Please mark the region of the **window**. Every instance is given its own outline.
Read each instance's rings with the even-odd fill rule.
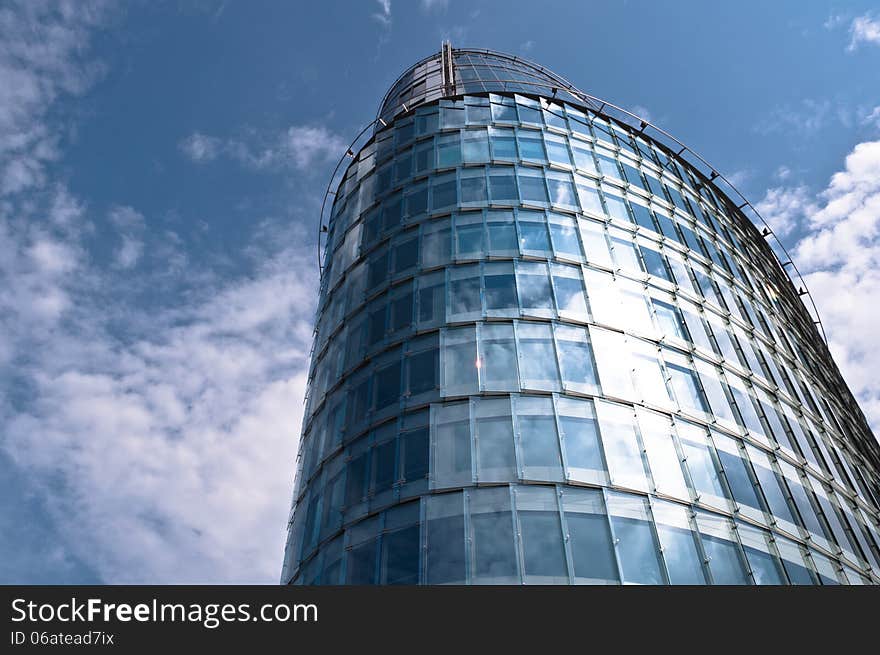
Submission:
[[[445,293],[445,271],[441,270],[436,272],[423,275],[419,277],[418,298],[418,323],[420,329],[439,326],[444,322],[446,302]]]
[[[646,267],[648,274],[671,282],[672,280],[665,263],[665,259],[657,250],[640,244],[639,249]]]
[[[487,316],[494,317],[518,317],[519,310],[513,262],[494,262],[484,264],[483,275],[483,289],[486,312]]]
[[[560,317],[582,322],[587,322],[587,309],[580,267],[555,264],[551,266],[553,284],[558,311]]]
[[[606,515],[601,491],[592,489],[581,489],[566,487],[562,493],[564,516],[571,550],[574,573],[576,582],[583,583],[604,584],[615,583],[619,580],[608,520]]]
[[[699,414],[708,413],[709,408],[695,372],[685,366],[671,362],[667,359],[666,366],[672,388],[679,405],[683,411],[695,412]]]
[[[401,331],[410,329],[413,317],[413,302],[412,281],[407,281],[392,289],[389,299],[389,307],[390,311],[389,326],[392,333],[396,333]]]
[[[630,223],[630,217],[626,203],[622,198],[609,193],[607,191],[604,193],[605,203],[608,214],[611,218],[624,223]],[[603,191],[605,190],[603,186]]]
[[[541,396],[519,396],[515,398],[516,421],[523,467],[523,477],[528,480],[562,481],[562,467],[552,398]]]
[[[546,171],[546,177],[550,200],[553,205],[573,210],[579,210],[579,204],[572,178],[569,173],[554,171]]]
[[[579,219],[579,225],[581,238],[585,254],[586,260],[590,265],[603,267],[609,269],[613,267],[609,246],[605,232],[604,224],[596,221],[584,219]]]
[[[405,201],[406,217],[413,218],[427,211],[428,203],[428,188],[426,183],[414,186],[412,192],[405,196]]]
[[[442,395],[446,396],[455,395],[463,395],[476,392],[477,388],[477,358],[474,326],[444,329],[441,335],[442,387]]]
[[[576,176],[576,184],[580,206],[585,213],[604,218],[605,212],[599,192],[594,183],[590,182],[580,176]]]
[[[566,136],[547,133],[545,131],[544,138],[549,160],[551,163],[558,164],[565,166],[571,166],[572,164],[567,144]]]
[[[672,339],[687,340],[685,329],[680,310],[672,304],[652,297],[651,301],[657,321],[658,327],[663,337]]]
[[[696,498],[700,501],[709,505],[723,509],[729,509],[725,491],[721,480],[716,456],[714,450],[709,442],[704,428],[691,423],[676,420],[676,425],[684,458]]]
[[[617,179],[623,179],[617,163],[610,152],[597,149],[596,157],[598,162],[601,175],[611,177]]]
[[[599,422],[601,436],[612,484],[619,486],[645,491],[649,488],[641,447],[635,429],[633,411],[630,407],[603,401],[596,401],[596,411]]]
[[[763,518],[764,512],[764,506],[759,497],[752,476],[748,462],[744,460],[740,451],[739,441],[718,432],[713,432],[712,437],[719,460],[734,500],[740,505],[740,509],[748,516]],[[750,507],[755,512],[749,512]]]
[[[462,156],[465,163],[479,163],[489,161],[489,151],[488,136],[485,129],[477,130],[464,130],[461,135],[462,139],[461,147],[462,149]]]
[[[386,514],[385,533],[382,538],[381,567],[381,584],[393,585],[402,584],[409,585],[418,584],[419,578],[420,544],[419,503],[417,501],[391,508]]]
[[[512,211],[489,211],[486,216],[489,244],[489,256],[515,256],[518,252],[518,240]]]
[[[621,493],[609,492],[607,496],[608,510],[611,521],[623,583],[658,585],[666,583],[661,564],[659,548],[651,521],[646,499]]]
[[[514,167],[502,167],[498,166],[489,168],[489,185],[491,202],[507,204],[517,203],[519,199],[516,179]]]
[[[404,239],[395,246],[393,250],[394,270],[392,271],[396,274],[416,266],[419,259],[419,241],[416,231],[404,234]]]
[[[520,240],[520,247],[523,253],[542,256],[550,254],[551,249],[548,230],[546,222],[546,218],[543,212],[525,211],[519,211],[518,217]]]
[[[572,480],[579,481],[604,483],[606,469],[600,441],[595,411],[592,401],[561,397],[557,401],[557,408],[568,470],[568,475]]]
[[[523,314],[540,317],[548,318],[553,316],[553,298],[546,263],[531,263],[518,261],[516,266],[518,289]]]
[[[794,534],[798,534],[797,523],[791,510],[782,482],[774,471],[769,456],[753,446],[747,444],[746,449],[761,490],[771,513],[780,528]]]
[[[641,274],[643,270],[637,249],[632,240],[631,234],[621,229],[612,227],[609,230],[614,258],[618,268],[628,271],[632,273]]]
[[[576,219],[572,216],[555,213],[550,213],[548,223],[553,245],[553,249],[557,257],[578,261],[582,261],[583,257],[578,236]]]
[[[400,395],[400,387],[401,365],[399,361],[376,370],[374,387],[375,391],[375,408],[377,412],[397,402]]]
[[[483,389],[489,391],[519,391],[519,383],[517,373],[517,361],[513,325],[501,323],[486,323],[480,325],[480,371]]]
[[[634,217],[637,224],[642,227],[653,232],[657,232],[657,228],[654,222],[652,214],[649,208],[636,202],[631,202],[630,205]]]
[[[549,199],[542,169],[540,170],[520,167],[518,170],[518,176],[521,198],[523,203],[540,204],[547,204]]]
[[[637,407],[637,415],[639,428],[652,474],[655,491],[674,497],[686,500],[690,499],[687,485],[682,471],[682,461],[677,451],[671,420],[666,416]]]
[[[437,389],[438,355],[438,350],[435,344],[434,348],[411,354],[407,359],[409,375],[409,386],[408,391],[411,396],[414,396]]]
[[[577,169],[593,175],[598,175],[591,148],[588,143],[574,139],[570,141],[575,164]]]
[[[400,460],[402,468],[400,478],[408,482],[426,478],[429,471],[428,463],[429,453],[429,427],[420,427],[401,433],[401,449]]]
[[[461,162],[461,149],[459,132],[454,132],[440,135],[437,139],[437,146],[438,168],[445,168],[458,166]]]
[[[793,541],[779,535],[773,535],[782,561],[783,567],[790,583],[794,585],[815,585],[819,582],[808,562],[805,549]]]
[[[528,389],[554,391],[559,390],[559,377],[556,364],[556,358],[550,324],[543,323],[534,323],[518,322],[516,326],[517,339],[519,348],[519,368],[522,387]]]
[[[472,543],[472,581],[476,584],[511,584],[519,581],[516,553],[514,546],[513,521],[510,503],[510,494],[508,486],[479,488],[469,492],[469,497]]]
[[[601,387],[605,396],[630,400],[635,400],[635,390],[633,385],[631,355],[631,350],[627,338],[621,333],[590,326],[590,335]]]
[[[424,224],[422,228],[422,246],[421,251],[422,267],[429,268],[448,263],[450,259],[451,248],[450,243],[450,237],[451,231],[448,217]]]
[[[482,312],[480,290],[480,265],[471,265],[449,269],[449,320],[453,322],[471,320],[479,318]]]
[[[526,130],[520,129],[517,134],[517,138],[519,149],[521,159],[542,162],[546,161],[546,156],[541,132],[534,130]]]
[[[470,484],[472,480],[471,445],[469,422],[469,404],[465,402],[432,406],[431,457],[431,474],[432,488],[454,487]]]
[[[489,127],[489,134],[493,159],[500,159],[517,160],[517,150],[514,130],[510,128],[499,128]]]
[[[516,487],[515,496],[521,536],[525,582],[550,584],[568,583],[568,576],[559,513],[555,489],[549,487]]]
[[[742,522],[737,522],[737,530],[755,585],[783,585],[787,584],[786,576],[780,560],[777,556],[770,540],[770,533]]]
[[[708,560],[708,565],[713,579],[713,583],[717,585],[747,585],[751,583],[739,544],[735,541],[730,520],[722,517],[697,510],[696,521],[700,532],[702,544]]]
[[[506,398],[474,398],[474,419],[477,462],[477,482],[500,482],[516,480],[513,432],[510,410],[510,399]]]
[[[426,582],[431,585],[442,584],[464,584],[466,580],[465,561],[465,522],[462,492],[445,494],[430,495],[425,498],[426,509],[425,530]]]
[[[392,421],[384,424],[373,433],[376,443],[371,449],[372,457],[371,472],[372,478],[370,486],[370,494],[375,494],[388,490],[395,481],[396,459],[396,443],[397,429],[396,422]]]
[[[484,235],[482,217],[482,212],[469,212],[455,216],[455,235],[456,259],[481,259],[484,248]]]
[[[438,210],[454,206],[458,203],[457,185],[455,172],[450,174],[435,176],[431,181],[431,195],[432,193],[431,206],[432,210]]]
[[[657,500],[652,503],[653,513],[670,583],[674,585],[705,585],[707,581],[698,544],[700,538],[692,531],[688,517],[688,510],[682,506],[662,500]]]
[[[554,329],[562,374],[563,388],[567,391],[573,391],[594,394],[598,392],[598,381],[591,347],[586,329],[558,324]]]
[[[486,177],[484,168],[469,168],[461,170],[460,174],[461,194],[460,202],[462,206],[484,205],[488,199]]]

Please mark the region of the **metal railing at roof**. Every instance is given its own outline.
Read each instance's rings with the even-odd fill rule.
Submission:
[[[731,203],[745,218],[763,226],[762,236],[771,237],[786,259],[783,263],[774,248],[769,249],[800,298],[807,297],[812,311],[807,310],[827,347],[827,337],[815,302],[802,275],[787,250],[768,223],[732,182],[708,163],[704,158],[671,134],[629,111],[600,98],[584,93],[564,78],[535,63],[517,56],[486,49],[454,49],[453,55],[472,54],[487,55],[535,70],[548,77],[548,82],[515,80],[471,80],[454,83],[455,93],[459,95],[459,86],[465,87],[472,84],[547,87],[551,95],[535,94],[552,101],[560,88],[584,103],[582,109],[593,112],[602,117],[622,124],[662,146],[697,171],[727,199],[732,200],[731,195],[718,185],[717,180],[724,182],[733,194],[741,200],[740,204]],[[346,158],[355,159],[358,143],[369,130],[377,126],[387,127],[387,121],[381,116],[389,114],[382,111],[396,85],[413,70],[433,59],[440,57],[442,53],[435,53],[411,66],[395,80],[383,99],[376,117],[365,126],[352,141],[334,169],[323,198],[318,229],[318,263],[321,274],[324,267],[321,240],[327,228],[324,218],[328,198],[332,195],[334,182]],[[395,117],[400,109],[407,113],[424,103],[424,97],[422,102],[402,103],[390,113]],[[424,90],[420,95],[426,96],[442,89],[442,83]],[[497,92],[504,93],[504,89],[487,88],[476,92],[485,93]],[[521,88],[511,88],[508,93],[529,93]],[[800,284],[797,285],[788,270],[789,265]],[[694,159],[701,164],[702,168],[694,164]],[[669,142],[675,144],[676,148],[670,147]],[[754,218],[745,213],[746,208]],[[461,93],[470,92],[463,88]]]

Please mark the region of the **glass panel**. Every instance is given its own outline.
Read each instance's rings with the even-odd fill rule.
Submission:
[[[472,581],[476,584],[510,584],[519,582],[517,571],[517,561],[514,543],[513,518],[511,512],[509,487],[505,486],[476,489],[469,492],[469,500],[472,542]]]
[[[520,189],[521,198],[523,203],[533,203],[544,204],[548,203],[549,199],[547,188],[544,177],[543,172],[522,167],[518,169],[518,178]]]
[[[607,497],[608,511],[610,516],[623,583],[658,585],[666,583],[660,560],[660,552],[649,513],[646,499],[636,496],[608,491]]]
[[[806,551],[799,545],[795,542],[779,535],[775,536],[776,544],[780,554],[783,566],[787,575],[790,584],[797,585],[815,585],[819,583],[818,579],[809,564],[806,555]]]
[[[479,318],[482,313],[482,307],[480,289],[480,269],[478,265],[473,265],[453,268],[449,269],[449,322],[472,320]]]
[[[635,400],[635,390],[633,385],[632,372],[631,351],[623,334],[590,326],[590,338],[593,348],[596,365],[603,394],[607,396],[629,400]]]
[[[721,480],[716,457],[714,450],[708,440],[705,428],[682,421],[676,421],[676,426],[683,454],[697,500],[712,506],[724,509],[729,509],[724,487]]]
[[[618,575],[610,532],[601,491],[590,489],[581,489],[566,487],[562,493],[562,499],[576,582],[605,584],[618,582]]]
[[[520,155],[523,160],[546,161],[543,139],[541,131],[531,130],[523,130],[521,129],[517,131],[517,138]]]
[[[493,127],[489,129],[489,134],[492,151],[492,159],[501,159],[516,160],[518,155],[514,130],[509,128],[495,128]]]
[[[556,496],[556,489],[552,487],[523,486],[515,488],[515,495],[521,535],[524,573],[526,577],[525,581],[541,584],[559,584],[568,582],[568,576],[559,513]]]
[[[587,481],[596,480],[605,481],[605,465],[593,403],[588,400],[579,400],[560,397],[557,401],[557,409],[568,471],[568,475],[572,480]]]
[[[516,267],[519,296],[522,307],[523,314],[528,315],[547,318],[553,317],[553,297],[546,263],[531,263],[518,261]]]
[[[603,445],[609,469],[611,480],[614,485],[645,491],[649,488],[642,451],[635,428],[633,411],[630,407],[596,400],[596,410]]]
[[[687,508],[665,501],[659,500],[651,504],[670,584],[676,585],[701,585],[708,584],[699,547],[699,538],[691,528]]]
[[[463,159],[465,163],[474,163],[485,162],[489,160],[489,153],[488,136],[486,130],[481,129],[479,130],[464,130],[461,135],[462,141],[461,147]]]
[[[748,462],[742,458],[738,440],[732,438],[713,430],[712,438],[734,500],[739,504],[746,515],[763,517],[764,508],[753,480]],[[756,511],[750,513],[749,508]]]
[[[491,391],[519,391],[519,384],[517,372],[517,361],[513,326],[509,324],[493,324],[488,323],[480,325],[480,371],[484,390]]]
[[[514,401],[517,417],[516,421],[522,460],[523,477],[532,480],[543,480],[562,481],[562,466],[555,418],[553,408],[552,397],[517,396]]]
[[[518,240],[512,212],[508,211],[491,211],[487,213],[486,220],[488,230],[489,246],[489,256],[509,256],[518,254]]]
[[[581,322],[587,322],[587,309],[580,267],[552,264],[553,283],[559,316]]]
[[[556,357],[550,324],[544,324],[519,322],[516,325],[521,383],[524,389],[555,391],[560,390],[559,377],[556,364]]]
[[[425,500],[426,508],[426,551],[426,584],[462,584],[466,581],[465,562],[465,532],[463,499],[461,491],[453,493],[427,496]]]
[[[481,258],[485,247],[482,217],[482,213],[467,213],[455,216],[455,235],[456,257],[460,259],[477,259]]]
[[[583,258],[577,231],[577,220],[572,216],[567,216],[554,213],[549,214],[548,222],[553,244],[553,248],[557,256],[578,261],[582,261]]]
[[[671,419],[664,415],[637,408],[638,423],[652,474],[655,491],[678,498],[689,500],[690,496],[682,470],[682,462],[676,448]]]
[[[558,353],[562,371],[563,385],[564,389],[593,394],[598,393],[598,379],[587,332],[584,328],[579,328],[557,324],[554,329]]]
[[[737,531],[745,553],[754,582],[758,585],[786,585],[787,581],[781,562],[777,556],[770,540],[770,533],[745,523],[738,522]]]
[[[475,439],[477,454],[477,482],[502,482],[516,479],[513,433],[509,397],[495,399],[481,398],[474,399]]]
[[[773,470],[768,455],[753,446],[747,444],[746,449],[764,497],[775,520],[780,528],[794,534],[798,534],[795,520],[781,482]]]
[[[551,252],[549,236],[546,224],[546,218],[543,212],[525,211],[519,211],[518,218],[520,241],[520,248],[523,253],[532,254],[540,256],[549,256]]]
[[[703,548],[706,554],[714,585],[747,585],[751,583],[739,544],[735,541],[730,520],[714,514],[698,511],[696,515],[696,521],[700,531]]]
[[[382,538],[382,567],[381,584],[394,585],[413,585],[419,583],[420,544],[419,503],[418,501],[395,507],[388,511],[386,522],[386,532]],[[405,523],[412,523],[406,527],[390,530],[390,526],[396,526]]]
[[[498,262],[484,264],[483,284],[486,315],[492,317],[515,317],[519,315],[519,308],[513,262]]]
[[[604,224],[595,221],[583,219],[579,219],[580,232],[587,262],[592,265],[604,267],[609,269],[613,267],[609,247],[605,233]]]
[[[432,406],[431,456],[432,460],[431,480],[433,488],[452,487],[470,484],[472,479],[470,425],[468,402]]]
[[[463,206],[480,205],[485,204],[488,200],[488,194],[486,177],[484,168],[478,168],[476,169],[462,169],[460,173],[460,178],[461,192],[460,201]]]
[[[512,167],[499,167],[490,167],[489,178],[490,200],[495,203],[502,203],[506,204],[517,203],[519,199],[515,174],[515,169]]]

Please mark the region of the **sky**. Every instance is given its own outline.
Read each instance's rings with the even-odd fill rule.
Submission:
[[[318,279],[315,236],[324,187],[339,157],[374,113],[387,88],[405,68],[451,39],[455,47],[491,48],[533,59],[588,93],[635,112],[676,136],[729,177],[774,227],[803,273],[821,314],[832,353],[876,432],[880,434],[880,351],[874,344],[880,311],[880,11],[867,2],[800,1],[709,3],[687,0],[610,2],[410,0],[295,2],[256,0],[184,0],[180,2],[0,0],[0,583],[278,583],[293,482]]]

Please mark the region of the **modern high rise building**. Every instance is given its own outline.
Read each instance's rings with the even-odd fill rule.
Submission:
[[[322,278],[308,393],[282,582],[297,584],[641,583],[646,584],[880,584],[880,447],[834,363],[792,263],[776,257],[753,209],[704,161],[660,129],[575,88],[555,73],[514,56],[445,46],[403,73],[382,101],[376,120],[351,147],[327,197],[333,200],[322,235]]]

